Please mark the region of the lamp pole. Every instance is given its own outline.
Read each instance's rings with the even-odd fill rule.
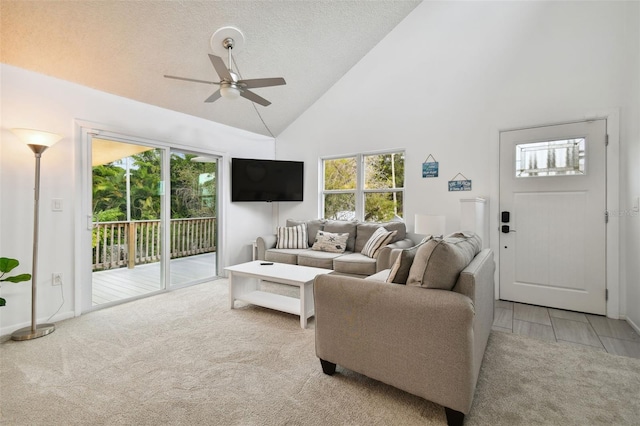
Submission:
[[[54,324],[37,324],[36,312],[37,300],[37,282],[38,260],[39,222],[40,171],[40,162],[42,154],[46,149],[61,138],[61,136],[46,132],[42,132],[25,129],[13,129],[13,132],[24,139],[29,147],[35,153],[35,176],[34,199],[34,218],[33,241],[32,264],[32,286],[31,293],[32,297],[31,310],[31,326],[16,330],[11,336],[12,340],[28,340],[44,336],[52,332],[56,329]]]

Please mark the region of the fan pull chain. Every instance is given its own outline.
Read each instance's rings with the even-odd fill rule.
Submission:
[[[265,128],[271,136],[275,139],[276,139],[272,132],[265,122],[262,116],[256,106],[254,102],[251,102],[252,105],[258,116]],[[231,49],[227,49],[229,50],[229,55],[230,59],[229,62],[229,66],[231,66],[231,62],[233,62],[240,80],[244,80],[238,66],[236,62],[234,57],[232,56]]]

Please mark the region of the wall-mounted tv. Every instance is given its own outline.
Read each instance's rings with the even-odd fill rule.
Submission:
[[[265,202],[280,201],[303,201],[303,191],[304,163],[299,161],[290,161],[255,159],[232,158],[231,171],[231,202],[248,201],[252,202],[259,201]]]

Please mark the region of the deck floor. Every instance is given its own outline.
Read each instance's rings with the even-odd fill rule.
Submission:
[[[140,296],[161,289],[160,262],[151,264],[139,265],[132,269],[123,268],[94,272],[92,276],[92,301],[94,306],[102,304]],[[170,260],[170,281],[172,286],[178,286],[206,278],[212,278],[217,275],[216,258],[215,252]]]

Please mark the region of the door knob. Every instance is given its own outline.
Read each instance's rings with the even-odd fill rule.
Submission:
[[[501,232],[504,233],[516,232],[515,230],[511,230],[509,225],[502,225],[501,228]]]

